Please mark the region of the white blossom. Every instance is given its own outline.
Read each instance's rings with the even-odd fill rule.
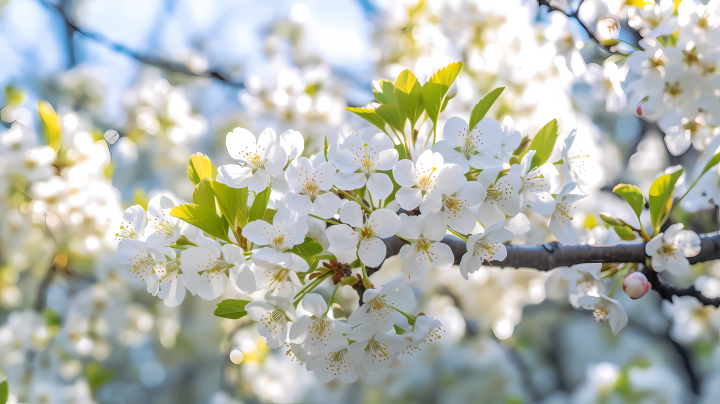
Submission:
[[[296,313],[291,301],[283,297],[277,296],[266,295],[263,301],[256,301],[248,303],[245,307],[249,318],[258,322],[258,331],[265,341],[266,345],[271,348],[278,348],[287,341],[288,335],[288,319],[293,322],[296,318]]]
[[[681,222],[672,225],[663,233],[659,233],[650,241],[646,244],[645,248],[646,254],[651,257],[651,264],[654,270],[658,272],[667,270],[676,275],[682,275],[688,272],[689,268],[689,262],[686,258],[696,256],[700,251],[700,238],[696,233],[690,230],[682,230],[684,226]]]
[[[228,133],[226,139],[227,150],[232,158],[237,160],[239,164],[231,164],[218,167],[218,181],[234,188],[248,187],[251,191],[259,192],[265,189],[273,177],[281,176],[288,159],[288,153],[282,146],[274,130],[270,128],[263,131],[257,140],[253,134],[244,128],[235,128],[232,132]]]
[[[323,298],[317,294],[311,293],[304,296],[301,303],[303,309],[310,314],[297,318],[290,328],[289,339],[292,344],[299,344],[307,354],[312,356],[323,355],[343,349],[347,346],[347,339],[342,335],[349,333],[351,329],[346,325],[338,321],[330,319],[327,315],[328,307]]]
[[[601,293],[597,295],[586,295],[578,300],[578,304],[582,307],[593,310],[593,316],[595,321],[601,323],[609,323],[613,334],[616,335],[627,325],[628,319],[627,314],[622,306],[618,301]]]
[[[452,266],[454,259],[453,253],[449,246],[439,241],[445,236],[446,228],[437,214],[431,213],[426,216],[409,216],[403,213],[400,217],[402,224],[398,234],[415,242],[404,245],[398,254],[403,260],[403,272],[407,279],[413,281],[424,277],[427,273],[430,264],[437,269],[444,270]]]
[[[310,213],[323,218],[329,218],[336,214],[341,205],[341,201],[337,195],[329,191],[334,185],[336,168],[331,163],[323,162],[314,167],[312,162],[304,157],[299,157],[290,163],[285,173],[286,180],[291,191],[286,197],[288,207],[301,215],[305,215]]]
[[[482,232],[473,235],[468,238],[466,247],[467,251],[463,256],[459,266],[462,276],[467,280],[469,274],[477,271],[485,261],[503,261],[507,256],[507,250],[503,243],[514,240],[514,234],[509,230],[502,226],[503,222],[498,222],[493,225],[488,227]]]

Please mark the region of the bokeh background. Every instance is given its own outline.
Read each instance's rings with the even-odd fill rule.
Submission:
[[[567,287],[555,276],[529,269],[484,268],[465,282],[455,268],[440,275],[436,270],[413,288],[423,311],[443,321],[444,336],[421,353],[403,359],[404,369],[381,382],[322,383],[281,351],[268,350],[249,319],[230,320],[213,317],[215,303],[188,296],[180,307],[168,308],[116,261],[114,253],[122,211],[161,192],[180,202],[191,199],[192,185],[185,173],[191,153],[205,152],[217,166],[231,162],[225,148],[225,134],[240,125],[257,134],[267,127],[299,130],[306,138],[305,156],[320,152],[325,136],[331,143],[368,125],[343,108],[371,103],[373,80],[390,79],[408,67],[423,81],[440,67],[458,59],[466,64],[457,82],[458,93],[440,117],[441,124],[455,114],[467,119],[474,104],[496,87],[506,88],[489,114],[530,137],[551,119],[558,119],[561,139],[575,128],[589,139],[593,162],[591,196],[583,202],[577,223],[584,244],[601,244],[607,234],[597,214],[623,211],[622,201],[610,192],[618,182],[632,182],[646,190],[656,174],[672,164],[696,165],[699,153],[693,149],[679,158],[668,154],[659,126],[636,115],[637,98],[623,81],[634,73],[602,63],[610,55],[592,41],[578,21],[531,0],[348,0],[321,1],[127,0],[0,0],[0,102],[4,137],[42,144],[37,102],[46,99],[61,116],[64,154],[52,167],[40,154],[33,166],[23,166],[8,147],[1,150],[0,210],[0,367],[10,383],[10,403],[253,403],[257,402],[432,403],[714,403],[720,386],[719,318],[713,308],[689,307],[669,313],[653,291],[637,302],[618,294],[631,322],[618,336],[592,320],[590,312],[573,310],[567,301]],[[591,28],[603,17],[616,17],[624,40],[636,44],[641,36],[628,25],[628,4],[618,0],[584,0],[577,16]],[[699,233],[718,230],[716,208],[674,217]],[[533,229],[515,242],[538,243],[550,240],[543,218],[527,214]],[[720,264],[694,265],[691,279],[670,279],[677,285],[689,285],[695,277],[720,278]],[[400,273],[400,261],[391,258],[373,279],[381,283]],[[343,287],[337,318],[357,307],[357,295]],[[235,346],[246,354],[242,365],[231,364],[227,354]],[[113,146],[103,140],[104,131],[115,128],[122,136]],[[573,13],[580,1],[549,2]],[[230,287],[223,298],[234,297]]]

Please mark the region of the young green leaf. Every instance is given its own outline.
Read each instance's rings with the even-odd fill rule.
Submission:
[[[264,214],[268,204],[271,191],[270,183],[267,188],[261,192],[256,195],[251,208],[249,214],[248,222],[250,222],[264,218]]]
[[[212,185],[213,181],[207,178],[203,178],[195,187],[195,189],[193,192],[193,203],[195,204],[216,212],[215,194]]]
[[[214,313],[215,316],[224,318],[233,319],[238,319],[247,315],[247,311],[245,309],[246,305],[251,301],[232,299],[226,299],[217,304],[217,307]]]
[[[274,216],[277,214],[278,210],[276,209],[271,209],[267,208],[263,216],[262,220],[272,224],[274,219]]]
[[[421,100],[429,119],[436,125],[440,111],[443,99],[448,90],[449,87],[446,85],[428,82],[422,86]]]
[[[188,164],[187,175],[190,180],[196,185],[204,178],[208,178],[214,180],[217,176],[217,170],[208,157],[200,153],[191,156]]]
[[[403,110],[413,126],[421,116],[423,109],[421,99],[422,87],[413,73],[409,69],[405,69],[397,77],[394,84],[394,90],[397,103]]]
[[[348,277],[347,277],[341,282],[342,286],[352,285],[353,284],[357,282],[359,280],[354,276],[350,276]]]
[[[473,128],[484,118],[486,114],[504,90],[504,87],[499,87],[494,90],[487,95],[478,102],[473,109],[470,116],[469,128]]]
[[[57,114],[51,105],[51,104],[46,101],[40,100],[42,101],[38,101],[38,111],[41,121],[41,127],[44,138],[48,146],[49,146],[57,152],[61,146],[61,134],[62,124],[61,119]]]
[[[397,100],[395,94],[395,89],[394,85],[391,81],[387,80],[379,80],[378,84],[380,87],[380,91],[373,89],[373,94],[376,101],[382,104],[389,104],[398,105]]]
[[[295,254],[303,258],[310,263],[320,254],[323,252],[323,247],[320,243],[313,239],[309,237],[305,237],[304,241],[300,244],[296,245],[287,251]]]
[[[87,364],[85,368],[85,375],[89,385],[90,389],[94,394],[97,390],[114,377],[115,372],[109,369],[103,368],[101,364],[97,362],[92,362]]]
[[[318,255],[318,259],[321,260],[333,260],[337,261],[337,257],[332,253],[328,251],[323,251],[319,254]]]
[[[170,212],[171,216],[176,217],[186,222],[199,228],[209,234],[230,243],[227,233],[227,229],[222,218],[218,216],[216,212],[205,207],[195,204],[183,204],[174,207]]]
[[[531,169],[541,166],[548,160],[553,150],[558,134],[558,127],[557,120],[553,119],[541,129],[538,133],[532,140],[527,150],[535,150],[536,152],[531,163]]]
[[[449,88],[455,80],[463,67],[463,63],[458,61],[451,63],[444,67],[440,69],[430,78],[429,82],[445,85]]]
[[[376,110],[376,113],[393,129],[403,135],[406,120],[406,116],[403,110],[399,107],[395,105],[389,104],[379,106]]]
[[[684,170],[680,169],[672,174],[665,174],[657,178],[650,187],[649,194],[649,203],[651,219],[655,235],[659,233],[660,227],[669,213],[672,206],[672,197],[675,185]]]
[[[248,189],[244,188],[236,189],[215,181],[211,181],[211,185],[220,210],[230,225],[234,227],[237,222],[243,228],[247,223],[247,207]],[[240,215],[243,217],[238,217]]]
[[[619,195],[628,203],[635,213],[638,218],[638,222],[640,219],[640,215],[645,204],[644,198],[640,190],[637,186],[629,184],[619,184],[613,188],[613,192]]]
[[[329,161],[328,158],[328,151],[329,147],[328,143],[327,136],[325,136],[324,143],[323,153],[325,158],[325,161]]]
[[[347,110],[359,116],[377,127],[384,132],[387,133],[385,127],[385,122],[377,113],[374,109],[364,108],[360,108],[346,107],[346,111]]]
[[[7,401],[9,397],[9,386],[7,380],[4,380],[4,381],[0,383],[0,404],[5,404]]]
[[[614,229],[618,236],[622,239],[628,241],[635,240],[636,236],[632,229],[628,226],[624,225],[620,226],[613,226]]]

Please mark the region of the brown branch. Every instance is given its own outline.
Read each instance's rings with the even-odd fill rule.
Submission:
[[[488,262],[492,266],[519,268],[532,268],[542,271],[549,271],[555,268],[585,263],[645,263],[647,256],[645,252],[645,243],[622,244],[613,246],[561,245],[558,241],[537,245],[520,245],[506,244],[507,256],[505,260]],[[695,296],[702,304],[720,307],[720,298],[711,299],[704,296],[693,287],[683,288],[674,287],[660,280],[655,272],[647,267],[643,271],[653,287],[663,299],[671,300],[673,295],[682,296]],[[720,259],[720,236],[719,232],[700,234],[701,242],[701,252],[696,256],[688,259],[691,264]],[[446,236],[441,242],[449,245],[454,255],[455,264],[459,264],[462,257],[467,251],[466,243],[455,236]],[[407,242],[396,236],[384,239],[387,249],[387,257],[397,255],[401,247]],[[369,276],[379,270],[381,265],[375,268],[366,268]],[[361,284],[354,287],[361,297],[364,290]]]

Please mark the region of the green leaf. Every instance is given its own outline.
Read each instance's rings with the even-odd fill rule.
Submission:
[[[654,235],[658,234],[662,224],[669,213],[672,206],[672,197],[675,185],[684,170],[680,169],[674,173],[662,175],[655,180],[651,186],[649,192],[649,201],[651,220],[654,231]]]
[[[627,241],[635,240],[636,236],[634,232],[629,226],[623,225],[621,226],[612,226],[615,230],[619,237]]]
[[[487,95],[478,102],[473,109],[470,116],[469,128],[473,128],[484,118],[488,111],[504,90],[504,87],[499,87],[494,90]]]
[[[443,99],[449,88],[447,85],[428,82],[422,86],[421,100],[427,114],[428,118],[430,118],[434,125],[436,125],[440,111]]]
[[[24,91],[12,85],[5,86],[6,101],[6,105],[13,106],[19,106],[23,101],[25,97]]]
[[[238,319],[247,315],[247,311],[245,310],[245,306],[251,301],[232,299],[226,299],[217,304],[217,307],[213,314],[218,317],[233,319]]]
[[[327,136],[325,136],[324,143],[323,153],[325,158],[325,161],[329,161],[328,158],[328,151],[329,147],[328,143]]]
[[[347,110],[359,116],[380,129],[384,132],[387,133],[385,129],[385,122],[377,113],[374,109],[364,108],[360,108],[346,107],[346,111]]]
[[[558,134],[558,127],[557,120],[553,119],[541,129],[538,133],[532,140],[527,150],[535,150],[535,154],[531,163],[531,169],[541,166],[548,160],[553,150]]]
[[[57,152],[61,146],[61,133],[62,123],[60,118],[56,113],[52,106],[46,101],[40,100],[38,103],[38,111],[41,121],[41,127],[44,138],[47,144]]]
[[[230,243],[230,241],[227,235],[227,229],[223,223],[223,219],[218,216],[216,212],[196,204],[182,204],[173,208],[169,214],[199,228],[210,235]]]
[[[357,282],[359,280],[354,276],[350,276],[342,280],[341,284],[343,286],[351,285]]]
[[[262,220],[272,224],[273,222],[274,217],[278,211],[277,209],[266,209],[263,216]]]
[[[613,188],[613,192],[619,195],[628,203],[635,213],[639,220],[643,208],[645,204],[644,198],[640,190],[637,186],[629,184],[619,184]]]
[[[317,241],[309,237],[305,237],[304,241],[300,244],[296,245],[286,251],[295,254],[303,258],[310,263],[312,261],[320,254],[323,252],[323,246]]]
[[[56,312],[51,309],[46,307],[43,311],[43,315],[46,326],[51,327],[59,327],[61,324],[61,319],[57,312]]]
[[[463,63],[458,61],[451,63],[444,67],[440,69],[430,78],[429,82],[445,85],[449,88],[455,80],[463,67]]]
[[[231,226],[237,226],[244,227],[247,223],[247,204],[248,192],[247,188],[236,189],[215,181],[211,181],[211,186],[221,212]]]
[[[622,226],[623,224],[622,222],[606,213],[602,213],[599,215],[603,221],[610,225],[615,226]]]
[[[403,144],[398,144],[394,145],[394,147],[398,152],[399,155],[398,160],[407,159],[407,156],[405,148]],[[386,171],[389,172],[391,172],[391,170]]]
[[[212,185],[213,181],[207,178],[203,178],[195,187],[195,189],[193,192],[193,203],[216,212],[215,194]]]
[[[217,170],[208,157],[200,153],[191,156],[188,164],[187,173],[188,178],[196,185],[204,178],[208,178],[214,180],[217,176]]]
[[[515,156],[519,156],[524,153],[526,149],[528,146],[528,142],[529,136],[525,135],[521,140],[518,147],[513,151],[512,155]]]
[[[87,365],[85,369],[85,374],[93,394],[103,385],[109,381],[114,377],[114,371],[108,369],[104,369],[100,363],[96,362],[92,362]]]
[[[387,105],[382,105],[377,108],[376,112],[388,125],[401,134],[404,133],[404,129],[406,120],[406,116],[403,110],[399,107],[395,105],[389,104],[385,104]]]
[[[718,152],[710,159],[704,168],[701,174],[699,175],[701,176],[703,175],[713,167],[719,163],[720,163],[720,152]]]
[[[397,325],[395,325],[393,326],[396,333],[396,334],[401,335],[405,334],[406,331]]]
[[[5,404],[7,401],[9,397],[9,386],[7,380],[6,380],[0,383],[0,404]]]
[[[270,183],[267,188],[261,192],[256,195],[249,213],[248,223],[253,221],[258,220],[263,218],[268,204],[271,191]]]
[[[393,184],[393,189],[391,193],[383,202],[383,207],[385,207],[391,202],[396,199],[396,194],[401,187],[394,179],[393,173],[391,169],[387,171],[380,171],[389,176]],[[398,151],[401,159],[406,158],[404,146],[400,145],[396,145],[395,147]]]
[[[332,253],[328,251],[323,251],[318,255],[318,259],[321,260],[333,260],[337,261],[337,257]]]
[[[395,81],[394,86],[395,95],[398,105],[401,107],[413,127],[422,114],[423,108],[421,100],[422,87],[413,73],[408,69],[404,69],[398,76]]]
[[[376,101],[382,104],[391,104],[398,105],[398,103],[395,94],[395,89],[394,85],[391,81],[385,80],[379,80],[378,83],[380,87],[380,92],[373,88],[373,94]]]

